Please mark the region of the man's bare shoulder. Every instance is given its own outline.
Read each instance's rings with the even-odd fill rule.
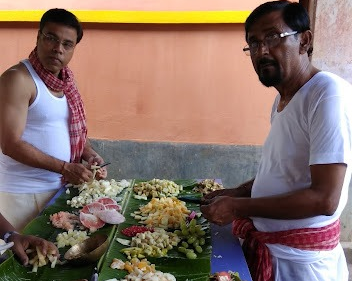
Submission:
[[[29,95],[29,99],[35,92],[35,85],[33,80],[25,65],[22,62],[11,67],[4,72],[0,77],[0,94],[3,95],[10,92],[13,92],[24,95]]]
[[[6,80],[11,79],[9,80],[16,79],[26,79],[30,78],[30,75],[26,67],[23,63],[19,63],[9,68],[0,76],[1,78],[1,80]]]

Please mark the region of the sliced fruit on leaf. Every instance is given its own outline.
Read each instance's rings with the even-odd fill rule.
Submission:
[[[95,214],[98,218],[107,223],[112,224],[119,224],[125,221],[125,217],[120,213],[114,209],[107,209],[109,210],[104,210],[96,212]]]
[[[223,272],[218,272],[216,275],[216,280],[219,281],[230,281],[232,280],[231,276],[228,272],[222,271]]]
[[[125,246],[130,246],[131,242],[130,240],[121,238],[116,238],[116,241]]]
[[[104,226],[105,224],[106,223],[96,216],[92,214],[81,212],[80,215],[80,220],[82,224],[92,232]]]
[[[103,204],[104,205],[109,205],[107,204],[111,205],[109,204],[117,205],[117,203],[114,199],[107,197],[103,198],[101,198],[94,202],[98,202]]]
[[[104,210],[105,210],[105,206],[101,203],[97,202],[93,202],[93,203],[88,204],[82,208],[81,212],[86,213],[94,214],[99,211]]]
[[[121,210],[121,206],[117,204],[116,205],[114,204],[107,204],[105,205],[104,205],[106,209],[113,209],[117,211],[120,211]]]

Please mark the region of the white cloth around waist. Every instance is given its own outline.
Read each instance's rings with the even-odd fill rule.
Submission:
[[[272,253],[272,260],[274,276],[275,276],[274,281],[295,281],[299,280],[310,281],[348,281],[349,272],[348,271],[346,260],[342,247],[339,243],[333,250],[327,251],[309,251],[290,248],[285,246],[267,245]]]

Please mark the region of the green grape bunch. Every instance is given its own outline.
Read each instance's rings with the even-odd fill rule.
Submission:
[[[178,251],[185,254],[188,259],[196,259],[198,254],[204,252],[202,247],[205,243],[205,236],[206,232],[202,228],[202,226],[198,224],[195,218],[193,218],[188,225],[185,220],[181,220],[180,225],[180,229],[173,232],[181,239],[180,246],[178,247]]]

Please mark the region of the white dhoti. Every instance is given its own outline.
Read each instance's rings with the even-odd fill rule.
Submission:
[[[275,281],[295,281],[299,280],[310,281],[348,281],[349,274],[345,256],[341,244],[338,244],[333,250],[325,251],[311,251],[295,249],[290,247],[279,245],[273,245],[267,244],[268,247],[272,255],[273,271],[274,271]]]
[[[33,219],[41,212],[50,200],[57,192],[57,190],[48,192],[32,194],[18,193],[14,193],[0,192],[0,213],[14,226],[16,230],[20,231]]]

